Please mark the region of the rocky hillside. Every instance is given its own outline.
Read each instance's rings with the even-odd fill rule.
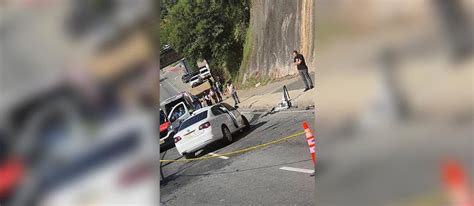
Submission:
[[[292,62],[291,51],[295,49],[299,51],[304,55],[311,70],[314,70],[314,64],[315,48],[314,44],[316,24],[316,14],[315,12],[316,0],[298,0],[286,1],[264,0],[252,0],[251,5],[251,16],[249,32],[251,40],[251,48],[248,59],[248,66],[244,74],[243,80],[244,82],[250,78],[258,76],[261,77],[280,78],[288,75],[296,74],[296,69]]]

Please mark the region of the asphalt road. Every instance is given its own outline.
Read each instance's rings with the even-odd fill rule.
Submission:
[[[162,69],[160,73],[160,101],[164,100],[173,96],[182,91],[190,91],[191,87],[190,88],[189,84],[183,83],[181,78],[184,73],[184,68],[177,67],[175,68],[169,66],[167,67]]]
[[[304,134],[287,141],[264,148],[230,156],[199,161],[162,163],[162,178],[160,182],[160,202],[165,205],[210,205],[282,205],[314,205],[314,178],[307,173],[313,171],[313,165]],[[251,121],[251,129],[243,133],[235,134],[238,140],[231,144],[226,144],[222,142],[217,142],[207,147],[198,155],[202,156],[209,153],[224,153],[261,144],[303,131],[302,125],[303,121],[307,121],[314,126],[314,111],[287,111],[268,115],[264,112],[242,112]],[[183,73],[183,69],[167,67],[161,71],[160,92],[160,99],[163,100],[171,97],[181,91],[186,91],[190,89],[189,85],[182,82],[181,77]],[[161,159],[184,159],[177,152],[175,147],[161,154]],[[303,170],[301,171],[289,171],[290,169]],[[289,170],[279,169],[286,166]]]
[[[182,162],[162,163],[163,178],[160,182],[161,204],[166,205],[307,205],[314,205],[315,195],[315,184],[314,177],[309,174],[314,168],[304,134],[281,143],[243,153],[225,157],[189,162]],[[314,129],[314,111],[287,111],[273,114],[266,114],[262,112],[242,112],[251,122],[251,129],[241,134],[236,134],[239,139],[231,144],[219,142],[204,149],[200,155],[211,153],[217,154],[224,153],[261,144],[303,131],[302,122],[307,120]],[[161,153],[162,159],[182,159],[174,147],[165,153]],[[302,169],[304,171],[289,171]]]

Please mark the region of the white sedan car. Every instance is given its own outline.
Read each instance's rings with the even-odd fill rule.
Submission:
[[[209,68],[205,67],[201,67],[203,68],[200,68],[199,72],[200,76],[202,79],[206,79],[211,77],[211,74]]]
[[[189,83],[192,88],[199,85],[203,83],[203,80],[199,74],[196,75],[192,77],[191,78],[189,82]]]
[[[229,143],[233,141],[233,133],[251,127],[245,116],[240,113],[237,109],[225,103],[220,103],[215,105],[203,108],[195,111],[192,116],[185,120],[181,125],[177,133],[174,137],[176,147],[178,152],[186,158],[191,158],[195,157],[195,152],[203,148],[212,142],[223,139]]]

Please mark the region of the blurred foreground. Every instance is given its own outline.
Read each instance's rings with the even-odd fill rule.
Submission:
[[[0,1],[0,43],[1,47],[0,88],[2,96],[0,107],[0,205],[84,205],[123,204],[156,205],[159,197],[159,189],[157,177],[158,147],[153,103],[157,101],[158,72],[153,69],[159,67],[154,57],[155,43],[150,41],[149,32],[154,10],[150,1],[74,1],[39,0],[35,1]]]
[[[473,184],[473,154],[474,142],[473,125],[474,103],[473,99],[474,45],[473,38],[474,6],[472,1],[441,1],[435,0],[413,1],[323,1],[319,4],[317,40],[318,48],[316,78],[316,131],[318,138],[319,176],[316,175],[317,202],[321,205],[458,205],[451,191],[442,178],[442,166],[446,160],[459,162],[465,174],[465,180]]]

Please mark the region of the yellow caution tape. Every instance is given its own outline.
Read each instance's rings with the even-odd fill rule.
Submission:
[[[201,157],[195,158],[186,159],[170,160],[160,160],[160,162],[185,162],[192,161],[209,159],[213,158],[217,158],[220,156],[228,156],[237,154],[253,150],[260,148],[269,146],[270,145],[279,143],[298,136],[304,134],[305,134],[304,130],[303,132],[299,132],[282,138],[269,142],[254,146],[242,149],[235,151],[219,154],[215,154],[212,156],[209,155]]]

